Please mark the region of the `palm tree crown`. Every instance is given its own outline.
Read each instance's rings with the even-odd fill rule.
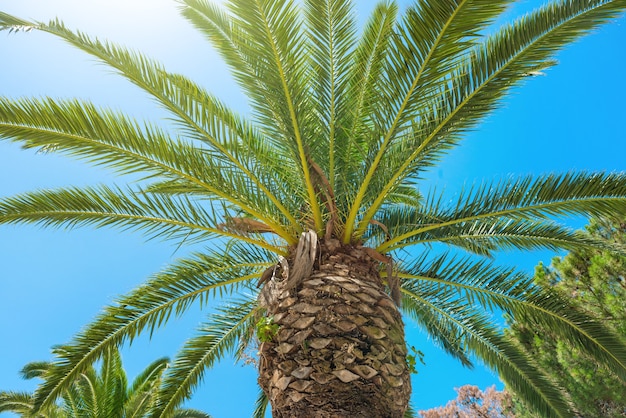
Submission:
[[[89,225],[128,228],[180,243],[211,242],[213,247],[181,259],[117,301],[60,350],[35,396],[35,408],[43,408],[65,393],[79,375],[108,350],[164,325],[171,315],[182,315],[194,302],[211,307],[225,295],[238,295],[216,310],[183,347],[163,378],[153,416],[169,416],[197,387],[207,369],[230,351],[241,356],[264,314],[272,306],[271,282],[286,269],[285,291],[296,289],[320,266],[325,254],[357,252],[368,258],[403,313],[427,331],[446,351],[468,366],[475,355],[545,416],[568,416],[569,407],[560,392],[536,365],[505,339],[500,326],[488,313],[496,311],[544,324],[608,365],[626,379],[626,347],[603,327],[521,273],[488,260],[498,249],[568,249],[604,245],[555,221],[569,215],[609,216],[626,213],[626,174],[575,172],[511,178],[477,185],[450,202],[419,184],[422,175],[500,103],[503,96],[523,79],[552,65],[555,52],[626,10],[625,0],[566,0],[550,3],[508,25],[492,27],[513,0],[420,0],[400,13],[394,1],[380,2],[362,30],[358,32],[351,0],[230,0],[224,9],[204,0],[180,0],[182,14],[214,44],[251,102],[251,119],[241,117],[191,79],[170,72],[144,55],[67,28],[61,21],[31,22],[0,12],[0,28],[16,31],[35,29],[57,36],[102,61],[152,96],[171,114],[174,131],[78,100],[0,98],[0,138],[21,143],[25,147],[61,153],[113,168],[119,175],[141,175],[143,180],[130,186],[75,187],[26,193],[0,200],[0,222],[74,226]],[[261,396],[257,413],[261,417],[266,401]]]
[[[113,417],[126,418],[147,416],[157,399],[160,382],[169,362],[167,358],[158,359],[147,366],[134,380],[129,387],[119,352],[109,348],[103,355],[99,372],[91,366],[79,376],[62,395],[62,403],[52,404],[35,414],[34,394],[21,392],[0,392],[0,412],[14,412],[23,417],[58,418],[86,418]],[[45,378],[46,373],[53,365],[48,362],[32,362],[22,368],[22,376],[27,379],[37,378]],[[177,408],[171,416],[181,418],[211,418],[206,413],[190,409]]]

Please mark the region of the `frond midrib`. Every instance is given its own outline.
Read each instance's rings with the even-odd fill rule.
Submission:
[[[331,67],[329,71],[331,83],[330,88],[331,94],[330,101],[329,141],[329,179],[330,187],[334,192],[335,184],[335,144],[336,94],[335,88],[336,84],[335,71],[336,73],[336,65],[334,53],[335,47],[334,38],[332,34],[329,38],[329,51],[330,59],[329,59]],[[332,8],[330,0],[325,4],[327,5],[328,25],[329,34],[331,34],[333,30],[332,19]]]
[[[571,243],[567,240],[554,237],[549,237],[538,235],[527,235],[508,233],[497,233],[499,234],[481,235],[459,234],[460,235],[449,236],[438,238],[426,239],[415,242],[407,242],[392,246],[394,247],[390,251],[399,249],[414,245],[450,241],[456,239],[483,239],[488,240],[494,238],[526,238],[530,240],[535,239],[557,243]],[[380,247],[378,247],[376,251],[380,251]]]
[[[279,255],[285,255],[286,253],[282,248],[276,247],[262,240],[257,240],[245,236],[232,233],[223,230],[185,222],[168,218],[162,218],[110,212],[84,211],[77,211],[64,210],[62,211],[54,211],[53,214],[59,216],[69,215],[83,217],[104,217],[118,219],[138,220],[170,225],[213,233],[219,235],[233,238],[261,247]],[[19,215],[2,215],[2,219],[19,219],[25,217],[41,217],[50,216],[50,211],[32,212],[20,212]]]

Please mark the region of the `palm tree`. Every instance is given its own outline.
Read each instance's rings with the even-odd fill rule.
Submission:
[[[473,356],[484,362],[543,416],[569,416],[570,406],[552,381],[503,336],[501,325],[489,313],[499,312],[543,324],[626,378],[626,347],[605,329],[549,290],[534,285],[528,276],[489,260],[498,249],[570,249],[606,246],[556,221],[567,215],[609,216],[626,212],[626,174],[576,172],[509,178],[465,189],[450,203],[436,192],[420,187],[420,177],[498,105],[512,86],[552,65],[555,52],[626,10],[625,0],[573,0],[551,3],[499,29],[492,26],[513,0],[422,0],[407,8],[400,17],[395,2],[379,3],[361,33],[357,29],[350,0],[230,0],[225,10],[204,0],[181,0],[181,12],[220,52],[252,104],[251,121],[243,118],[190,79],[173,73],[141,54],[69,29],[57,20],[42,24],[0,13],[0,27],[13,31],[39,30],[59,37],[92,55],[150,94],[169,112],[175,123],[166,130],[82,100],[0,99],[0,137],[33,148],[62,153],[115,169],[121,175],[141,173],[143,181],[127,187],[102,186],[38,191],[0,200],[0,223],[115,226],[186,244],[206,241],[213,246],[178,261],[114,303],[59,351],[33,401],[36,409],[48,407],[105,351],[164,325],[172,315],[183,315],[195,302],[212,309],[209,318],[185,344],[164,377],[152,417],[168,416],[190,395],[208,369],[230,351],[240,358],[257,335],[260,394],[255,415],[262,416],[269,402],[275,417],[404,416],[411,392],[401,311],[426,330],[435,342],[467,366]]]
[[[99,374],[92,366],[81,373],[61,395],[62,400],[61,404],[53,403],[35,412],[35,394],[20,392],[0,392],[0,412],[14,412],[23,417],[50,418],[81,418],[118,417],[123,418],[146,417],[157,400],[159,386],[170,359],[162,358],[151,363],[136,377],[129,388],[126,375],[122,365],[121,356],[117,350],[109,348],[104,352]],[[34,362],[26,365],[22,370],[22,376],[27,379],[44,378],[53,365],[49,362]],[[190,409],[177,408],[171,416],[179,418],[211,418],[206,413]]]

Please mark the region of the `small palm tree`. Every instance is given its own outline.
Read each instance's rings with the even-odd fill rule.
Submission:
[[[269,401],[275,417],[404,416],[412,392],[401,310],[453,356],[469,366],[472,355],[484,362],[543,416],[570,416],[569,405],[559,390],[533,362],[503,337],[502,328],[489,314],[497,311],[546,325],[626,378],[626,347],[606,329],[514,269],[499,267],[487,259],[500,249],[568,249],[605,245],[567,228],[554,219],[568,215],[609,216],[626,212],[626,175],[578,172],[503,179],[465,190],[451,203],[419,183],[422,175],[496,107],[512,86],[554,64],[551,57],[561,48],[626,10],[625,0],[566,0],[551,3],[494,31],[491,25],[514,0],[422,0],[405,9],[401,18],[395,2],[380,2],[361,33],[357,30],[351,0],[229,0],[225,10],[204,0],[181,0],[182,13],[220,52],[252,104],[252,120],[244,119],[190,79],[170,72],[141,54],[66,28],[60,21],[32,22],[0,13],[0,26],[11,31],[36,29],[59,37],[102,61],[155,98],[176,122],[168,131],[81,100],[0,99],[0,137],[29,147],[66,154],[115,169],[120,175],[141,173],[143,180],[131,187],[102,186],[39,191],[0,200],[0,223],[116,226],[181,243],[208,242],[212,248],[183,258],[113,304],[59,352],[34,398],[36,410],[51,405],[105,351],[165,324],[172,314],[181,316],[194,302],[213,309],[207,322],[185,344],[165,375],[152,416],[167,416],[190,395],[206,371],[230,351],[241,357],[254,334],[259,339],[259,383],[262,389],[255,416],[262,416]]]
[[[14,412],[23,417],[44,418],[88,418],[117,417],[121,418],[146,417],[156,402],[160,383],[169,363],[169,359],[161,358],[148,365],[135,379],[129,388],[126,375],[122,365],[121,356],[117,350],[107,349],[103,355],[99,374],[92,366],[80,374],[62,394],[60,404],[54,403],[36,411],[34,394],[22,392],[0,392],[0,412]],[[34,362],[26,365],[22,370],[22,376],[27,379],[44,378],[54,364],[47,362]],[[190,409],[177,408],[171,416],[179,418],[211,418],[206,413]]]

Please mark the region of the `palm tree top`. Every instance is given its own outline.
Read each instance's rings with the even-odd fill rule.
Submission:
[[[465,189],[452,204],[420,183],[425,173],[499,105],[511,88],[554,64],[553,57],[563,47],[620,14],[626,6],[623,1],[570,1],[551,4],[486,34],[511,1],[419,1],[401,12],[394,2],[380,2],[362,31],[358,30],[351,1],[230,1],[225,9],[200,0],[181,1],[181,13],[214,45],[230,68],[236,81],[250,99],[251,118],[242,117],[201,86],[141,54],[67,28],[61,21],[31,22],[0,12],[0,27],[12,31],[38,30],[57,36],[98,59],[153,97],[171,116],[173,131],[82,100],[42,98],[0,98],[0,137],[40,150],[64,153],[142,180],[129,186],[72,187],[26,193],[0,200],[1,223],[34,223],[49,226],[74,225],[117,226],[181,243],[216,242],[226,248],[188,255],[115,303],[74,339],[37,395],[38,406],[50,402],[108,346],[117,346],[165,323],[172,313],[180,315],[197,300],[204,304],[224,291],[245,293],[226,310],[218,312],[185,347],[164,382],[163,415],[184,399],[201,379],[202,373],[251,332],[254,317],[256,284],[283,257],[293,261],[302,237],[312,230],[325,250],[361,246],[382,268],[384,278],[403,300],[403,308],[451,354],[468,363],[468,350],[520,387],[544,411],[561,411],[567,408],[538,372],[518,358],[483,312],[494,308],[533,317],[563,329],[571,340],[585,340],[593,354],[626,374],[625,349],[582,317],[569,317],[559,301],[548,300],[520,274],[484,261],[430,250],[433,242],[488,258],[501,249],[566,249],[603,244],[553,221],[554,217],[626,213],[626,175],[584,172],[513,177]],[[401,289],[392,283],[395,276],[403,283]],[[411,257],[400,257],[409,248]]]

